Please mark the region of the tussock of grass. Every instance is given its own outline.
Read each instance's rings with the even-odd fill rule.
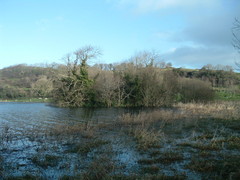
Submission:
[[[86,154],[99,147],[103,145],[108,143],[107,141],[99,140],[94,140],[92,141],[83,143],[75,145],[69,150],[67,152],[73,153]]]
[[[141,112],[138,114],[133,114],[127,113],[121,116],[120,119],[122,124],[127,125],[141,125],[144,127],[145,127],[152,123],[161,122],[163,127],[166,124],[164,123],[169,123],[173,121],[174,120],[180,119],[186,116],[182,114],[175,111],[171,109],[160,109],[150,112]]]
[[[87,123],[83,124],[71,125],[58,125],[54,127],[49,131],[49,135],[52,136],[69,136],[74,135],[79,136],[86,138],[93,138],[94,136],[95,130],[96,132],[96,127],[92,126]]]
[[[143,173],[146,174],[144,173],[151,174],[157,174],[160,170],[161,169],[157,166],[155,165],[151,165],[153,166],[150,166],[142,168],[142,173]]]
[[[189,169],[199,172],[211,172],[215,171],[215,169],[214,162],[209,160],[201,160],[193,159],[186,167]]]
[[[203,158],[207,158],[211,156],[211,153],[208,151],[204,150],[200,152],[199,151],[199,156]]]
[[[238,156],[226,156],[222,159],[214,159],[202,160],[198,158],[199,159],[193,159],[186,167],[192,170],[199,172],[205,173],[209,173],[216,178],[222,177],[220,178],[223,179],[238,179],[240,174],[239,172],[240,162],[240,157]]]
[[[101,156],[93,161],[90,165],[87,171],[84,173],[83,174],[80,179],[88,180],[107,179],[111,179],[110,176],[111,176],[110,173],[113,172],[115,168],[114,163],[110,158],[105,156]]]
[[[36,180],[41,179],[41,178],[33,176],[34,175],[23,175],[25,176],[13,177],[9,177],[5,179],[7,180]]]
[[[181,161],[183,160],[183,156],[182,154],[177,152],[169,151],[170,152],[166,152],[162,153],[160,157],[156,159],[156,162],[160,163],[167,164],[173,163],[177,161]]]
[[[48,166],[53,167],[58,165],[58,161],[60,160],[60,157],[52,155],[45,155],[44,157],[36,156],[35,156],[31,159],[33,163],[43,168],[47,168]]]
[[[156,150],[152,151],[148,154],[152,157],[156,157],[160,155],[162,153],[160,151]]]
[[[178,161],[182,161],[183,160],[183,156],[182,154],[177,152],[170,151],[168,152],[161,153],[161,155],[159,157],[151,159],[142,159],[138,161],[138,163],[148,165],[161,163],[159,164],[170,164]]]
[[[159,148],[160,146],[160,140],[163,138],[164,134],[160,131],[149,130],[145,128],[137,127],[132,130],[131,133],[136,140],[138,145],[138,148],[141,150],[146,150],[150,148]]]
[[[141,159],[137,161],[139,162],[137,163],[147,165],[155,164],[156,162],[156,160],[154,159]]]

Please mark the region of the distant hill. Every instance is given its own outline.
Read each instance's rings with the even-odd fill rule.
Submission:
[[[46,67],[29,66],[27,65],[21,64],[19,65],[11,66],[0,70],[0,98],[3,99],[26,98],[24,97],[37,97],[50,96],[50,92],[47,92],[51,85],[51,79],[53,78],[54,74],[54,69]]]

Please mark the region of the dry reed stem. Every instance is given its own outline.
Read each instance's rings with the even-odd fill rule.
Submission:
[[[183,113],[189,116],[193,116],[201,118],[208,118],[206,117],[213,118],[227,120],[239,120],[240,118],[240,102],[217,102],[213,103],[204,104],[198,103],[188,103],[186,104],[180,103],[173,106],[183,111]]]

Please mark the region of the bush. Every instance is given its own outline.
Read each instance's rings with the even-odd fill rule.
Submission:
[[[214,92],[210,84],[201,80],[197,79],[191,79],[184,78],[180,79],[180,101],[185,102],[193,102],[191,101],[200,102],[206,102],[214,99]]]

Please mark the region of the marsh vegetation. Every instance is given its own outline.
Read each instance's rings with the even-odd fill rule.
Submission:
[[[0,174],[3,179],[239,179],[240,175],[239,167],[240,163],[240,115],[239,102],[219,102],[203,104],[199,103],[176,104],[171,108],[133,109],[116,108],[112,109],[97,109],[87,112],[82,109],[65,109],[48,106],[45,104],[0,103],[2,108],[0,115],[1,119]],[[10,112],[17,108],[22,114],[21,116],[18,111]]]

